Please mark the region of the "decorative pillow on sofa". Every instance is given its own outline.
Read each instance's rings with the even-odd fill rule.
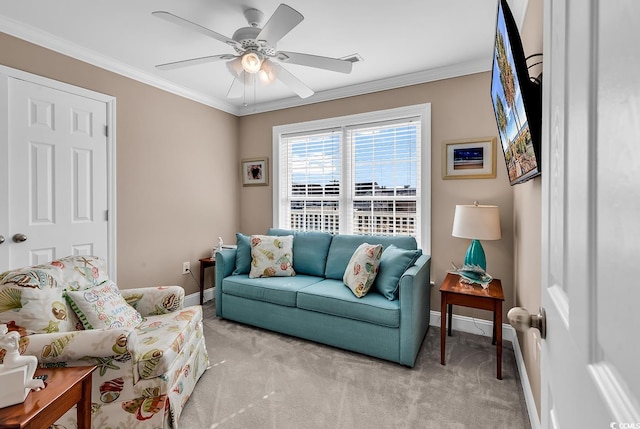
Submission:
[[[251,235],[251,254],[252,260],[249,275],[250,278],[264,277],[273,277],[294,276],[295,272],[293,268],[293,235],[283,236]]]
[[[379,271],[374,283],[374,288],[381,294],[390,300],[394,300],[398,298],[398,287],[401,276],[407,269],[415,263],[422,253],[420,249],[415,250],[401,249],[391,243],[383,252],[380,260]]]
[[[129,305],[121,294],[116,284],[110,280],[100,285],[92,288],[79,291],[66,291],[65,297],[86,329],[95,329],[104,328],[111,329],[123,327],[135,327],[140,324],[143,318],[131,305]]]
[[[236,255],[236,267],[232,274],[235,275],[241,274],[245,274],[249,273],[252,261],[251,256],[251,249],[250,236],[245,235],[241,233],[236,233],[236,240],[237,244]]]
[[[6,324],[24,334],[63,332],[78,330],[78,320],[74,312],[64,299],[62,289],[54,288],[10,287],[0,288],[0,323]]]
[[[362,243],[353,254],[347,266],[343,279],[346,286],[349,287],[356,297],[361,298],[367,294],[374,282],[378,271],[380,260],[382,254],[383,246],[379,244],[376,245],[367,243]]]

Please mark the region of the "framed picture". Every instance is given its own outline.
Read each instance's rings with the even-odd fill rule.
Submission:
[[[443,179],[471,179],[492,178],[496,178],[496,137],[487,137],[446,142],[443,151],[443,160],[442,175]]]
[[[264,186],[268,185],[268,158],[263,158],[245,159],[241,161],[242,181],[243,186]]]

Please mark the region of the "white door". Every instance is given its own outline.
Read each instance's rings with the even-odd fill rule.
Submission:
[[[12,268],[42,263],[61,257],[74,254],[88,254],[100,256],[109,260],[108,189],[107,156],[108,151],[107,126],[108,106],[106,102],[10,77],[6,79],[7,109],[7,140],[0,143],[0,156],[7,158],[5,185],[0,188],[3,206],[7,202],[1,234],[6,238],[1,246],[0,272]],[[13,241],[15,234],[22,234],[22,241]]]
[[[542,304],[547,314],[547,336],[542,345],[541,372],[542,428],[640,428],[640,357],[638,308],[640,304],[639,266],[640,216],[640,71],[640,56],[637,43],[640,38],[640,3],[635,0],[620,1],[546,0],[545,4],[544,59],[544,94],[543,183]]]

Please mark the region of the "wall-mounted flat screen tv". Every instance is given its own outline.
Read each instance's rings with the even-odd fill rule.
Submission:
[[[506,0],[499,0],[498,9],[492,71],[491,96],[502,148],[511,185],[521,183],[541,174],[541,158],[540,154],[541,140],[541,83],[530,78],[519,32]]]

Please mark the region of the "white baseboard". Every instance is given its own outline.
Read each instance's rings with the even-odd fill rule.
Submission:
[[[186,295],[184,301],[184,306],[199,305],[200,303],[200,294],[201,293],[197,292],[192,294]],[[203,298],[205,303],[209,301],[214,299],[214,295],[215,287],[211,287],[213,288],[208,288],[204,290]]]
[[[540,429],[540,421],[538,416],[534,398],[524,362],[516,331],[511,325],[502,323],[502,334],[503,340],[511,341],[513,346],[517,366],[522,386],[530,422],[532,429]],[[489,337],[493,337],[493,324],[490,320],[479,319],[453,314],[452,319],[452,329],[463,332]],[[441,325],[441,312],[430,310],[430,325],[440,327]]]

